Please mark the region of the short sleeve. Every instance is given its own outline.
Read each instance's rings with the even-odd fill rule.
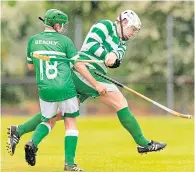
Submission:
[[[68,59],[69,58],[70,59],[76,55],[77,55],[77,50],[74,44],[70,38],[68,38],[66,53]]]

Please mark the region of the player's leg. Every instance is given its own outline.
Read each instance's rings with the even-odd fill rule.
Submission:
[[[104,79],[93,74],[95,72],[92,70],[90,70],[92,75],[94,76],[96,80],[97,80],[106,86],[108,91],[110,91],[105,96],[101,96],[100,99],[101,102],[110,106],[111,105],[116,111],[123,126],[131,133],[137,144],[144,146],[145,146],[150,142],[144,138],[140,128],[136,120],[128,108],[128,105],[126,100],[120,92],[117,87],[108,81],[104,80]],[[77,91],[88,95],[94,97],[98,97],[100,96],[94,88],[77,72],[73,72],[73,77]],[[113,95],[116,94],[116,96]],[[113,96],[113,100],[112,98]],[[117,96],[117,100],[116,98]]]
[[[152,142],[148,140],[144,137],[140,128],[139,124],[133,115],[128,107],[127,101],[126,100],[122,94],[115,85],[108,81],[94,74],[95,70],[90,70],[91,74],[95,77],[96,80],[100,82],[106,86],[108,91],[110,91],[105,95],[100,97],[100,101],[112,107],[116,110],[119,120],[125,129],[131,134],[135,141],[139,146],[138,148],[138,152],[140,153],[148,151],[149,148],[151,148],[151,152],[154,148],[159,149],[161,149],[167,145],[163,143],[156,146],[156,142]],[[91,97],[98,97],[100,96],[94,88],[77,72],[73,72],[73,80],[74,80],[77,91],[81,93],[81,95],[85,95]],[[147,146],[151,145],[150,146],[150,147]]]
[[[40,124],[41,120],[41,114],[40,112],[34,115],[34,116],[24,123],[20,125],[19,124],[17,130],[20,137],[24,134],[35,130],[38,124]]]
[[[41,116],[42,116],[41,112],[38,113],[34,115],[34,116],[24,123],[17,126],[15,125],[9,126],[7,134],[8,134],[8,138],[6,143],[7,150],[10,155],[13,156],[15,152],[16,146],[18,144],[21,137],[23,135],[30,132],[34,131],[38,125],[42,122],[41,120]],[[61,112],[59,110],[56,115],[56,121],[61,120],[62,120]]]
[[[137,144],[142,146],[146,146],[149,142],[149,140],[145,139],[145,137],[143,135],[139,125],[137,121],[133,115],[128,107],[127,101],[126,100],[123,96],[120,91],[115,91],[111,92],[108,92],[106,95],[102,96],[99,97],[99,100],[103,103],[114,108],[116,110],[119,120],[123,126],[132,136]]]
[[[56,120],[55,118],[56,114],[59,104],[59,102],[46,102],[40,99],[40,106],[42,114],[42,121],[36,128],[31,139],[25,146],[25,158],[28,164],[32,166],[34,166],[36,162],[36,151],[37,153],[39,143],[46,137],[51,130],[55,124]]]
[[[147,140],[144,136],[139,125],[139,124],[136,119],[131,112],[129,108],[126,100],[120,91],[118,90],[119,91],[114,91],[106,93],[105,95],[101,95],[99,98],[100,101],[105,104],[112,107],[116,110],[119,120],[122,125],[131,135],[135,141],[138,146],[137,148],[139,153],[145,153],[159,150],[163,149],[166,145],[166,143],[161,143],[153,141]]]
[[[65,117],[65,121],[66,131],[64,141],[64,145],[65,163],[64,170],[67,171],[84,171],[78,167],[77,166],[75,163],[76,147],[77,149],[78,135],[79,133],[76,127],[76,117]]]
[[[64,170],[67,171],[84,171],[78,167],[77,166],[75,163],[75,158],[77,145],[78,137],[79,132],[78,132],[76,124],[76,117],[79,116],[79,107],[77,97],[75,97],[65,101],[63,107],[65,108],[63,109],[62,107],[62,114],[64,114],[64,122],[66,130],[65,136],[64,139],[64,147],[65,163]]]
[[[8,128],[8,133],[7,148],[8,152],[10,155],[14,155],[16,147],[16,146],[19,142],[21,136],[24,134],[35,130],[35,129],[38,125],[39,124],[41,123],[41,113],[39,112],[27,121],[24,123],[17,126],[16,125],[12,125],[9,127]]]

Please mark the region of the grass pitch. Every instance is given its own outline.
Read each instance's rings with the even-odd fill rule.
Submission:
[[[165,141],[168,145],[164,150],[160,152],[149,153],[146,155],[137,154],[136,145],[131,137],[120,124],[117,117],[84,117],[82,118],[78,118],[78,127],[80,132],[77,150],[76,163],[86,171],[84,172],[193,172],[194,168],[194,137],[193,120],[189,120],[171,117],[150,117],[146,118],[142,117],[137,118],[146,137],[158,141]],[[6,147],[6,141],[7,137],[6,132],[7,127],[12,124],[20,124],[29,118],[25,117],[15,117],[2,117],[1,120],[2,124],[1,133],[1,151],[2,160],[1,164],[2,168],[2,172],[62,172],[64,163],[64,152],[63,148],[64,132],[65,134],[63,123],[62,121],[58,122],[52,132],[44,140],[39,146],[39,149],[37,157],[37,163],[34,167],[28,166],[24,159],[24,145],[31,137],[32,133],[24,135],[21,139],[14,156],[7,155]]]

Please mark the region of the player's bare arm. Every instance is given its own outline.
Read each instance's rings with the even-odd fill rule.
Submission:
[[[77,71],[87,79],[92,86],[94,86],[94,87],[97,91],[99,94],[105,94],[107,91],[106,87],[98,82],[96,80],[91,74],[88,70],[86,66],[85,65],[85,64],[78,62],[74,64],[74,66]]]
[[[32,64],[27,64],[28,70],[33,71],[34,69],[34,65]]]

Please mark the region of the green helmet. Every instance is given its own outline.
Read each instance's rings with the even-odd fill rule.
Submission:
[[[68,16],[66,14],[59,10],[55,9],[50,9],[45,13],[44,20],[44,24],[47,26],[52,27],[57,23],[61,24],[59,25],[62,26],[68,23]]]

